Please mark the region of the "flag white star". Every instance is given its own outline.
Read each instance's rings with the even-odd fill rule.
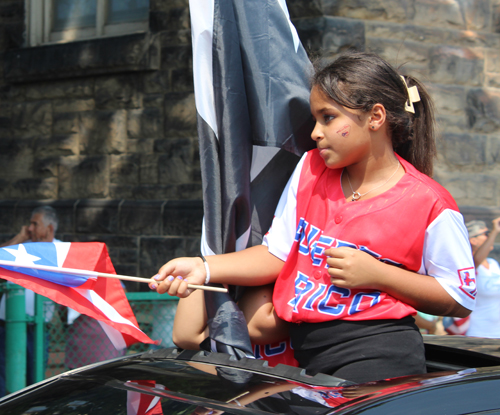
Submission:
[[[41,258],[34,255],[29,254],[26,250],[25,246],[22,244],[20,244],[18,249],[17,250],[9,248],[4,248],[4,250],[8,252],[14,256],[15,258],[14,262],[19,264],[28,265],[35,265],[34,262],[40,260]]]

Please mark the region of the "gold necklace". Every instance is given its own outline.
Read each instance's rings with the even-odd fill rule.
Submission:
[[[378,186],[362,194],[361,195],[358,191],[354,191],[351,184],[348,172],[346,169],[342,170],[345,171],[347,176],[348,182],[349,185],[352,193],[352,200],[350,201],[357,201],[362,197],[375,190],[383,186],[389,182],[394,176],[397,172],[399,168],[400,164],[398,160],[398,164],[396,169],[394,172],[385,182]]]

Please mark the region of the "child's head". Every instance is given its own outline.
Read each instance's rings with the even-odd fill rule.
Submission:
[[[433,162],[436,152],[434,132],[434,125],[433,106],[429,95],[421,83],[411,76],[405,76],[405,82],[393,67],[377,55],[371,53],[351,51],[342,54],[336,60],[324,67],[318,69],[312,79],[312,87],[317,87],[335,102],[347,108],[369,112],[375,104],[379,103],[385,107],[388,126],[387,130],[390,136],[394,150],[402,157],[411,163],[419,170],[426,174],[431,175]],[[414,113],[407,111],[404,106],[409,102],[409,90],[413,85],[417,86],[421,101],[413,103]]]

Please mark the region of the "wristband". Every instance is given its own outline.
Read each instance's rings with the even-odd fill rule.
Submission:
[[[199,256],[203,261],[205,267],[206,273],[205,283],[203,284],[207,285],[210,281],[210,271],[208,263],[205,258],[201,253]]]

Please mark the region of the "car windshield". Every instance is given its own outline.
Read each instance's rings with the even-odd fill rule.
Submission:
[[[138,414],[147,412],[138,409],[156,408],[158,414],[197,414],[220,413],[248,414],[271,413],[296,413],[293,407],[301,408],[299,412],[322,414],[331,410],[331,406],[324,403],[324,398],[335,398],[335,393],[330,386],[328,392],[316,391],[302,385],[270,376],[237,369],[201,363],[165,360],[152,362],[133,362],[126,364],[118,364],[114,367],[105,366],[87,370],[84,374],[76,372],[42,384],[17,399],[14,397],[2,405],[2,415],[107,414]]]

